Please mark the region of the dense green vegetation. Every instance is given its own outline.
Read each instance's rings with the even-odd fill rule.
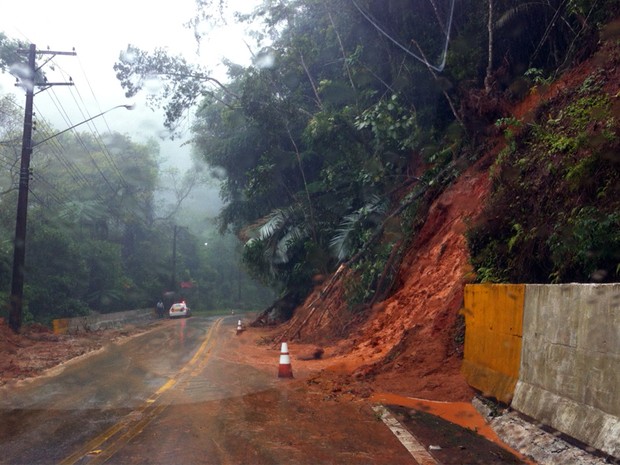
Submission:
[[[207,180],[197,167],[184,175],[173,169],[163,169],[157,142],[135,143],[128,135],[58,130],[40,118],[36,118],[35,146],[30,166],[29,196],[23,321],[48,324],[55,318],[82,315],[95,311],[102,313],[153,306],[163,296],[166,303],[184,296],[195,311],[235,308],[261,308],[273,299],[271,292],[256,284],[241,267],[238,239],[232,235],[219,236],[214,220],[207,217],[206,209],[196,212],[190,208],[189,196],[193,189],[208,190]],[[0,96],[0,262],[0,299],[3,303],[0,316],[6,316],[11,284],[14,235],[22,138],[23,104],[10,95]],[[0,35],[0,66],[3,70],[20,61],[14,51],[21,45]]]
[[[121,134],[108,134],[99,139],[88,133],[66,133],[35,149],[32,165],[31,192],[29,206],[24,320],[48,323],[54,318],[82,315],[94,311],[103,313],[151,306],[168,290],[188,299],[194,309],[256,308],[256,302],[269,303],[270,293],[258,288],[241,269],[234,236],[220,237],[204,215],[186,219],[182,210],[163,213],[162,207],[155,206],[169,180],[169,174],[159,168],[156,143],[138,144]],[[2,248],[0,252],[0,298],[7,303],[11,279],[12,239],[15,221],[17,161],[21,148],[19,124],[15,120],[9,132],[2,135],[1,157],[4,168],[0,177],[0,185],[4,193],[0,198]],[[191,283],[188,289],[180,289],[180,282]],[[12,114],[19,113],[17,106],[9,105]],[[182,221],[186,226],[176,226],[174,221]],[[53,134],[54,128],[46,128],[46,133]]]
[[[254,14],[240,18],[253,26],[258,41],[253,65],[245,67],[228,62],[228,81],[216,81],[206,69],[160,50],[144,51],[128,45],[114,68],[129,97],[136,94],[155,75],[166,82],[152,103],[165,108],[167,126],[173,130],[188,107],[197,108],[192,132],[195,151],[220,178],[224,206],[218,218],[219,229],[241,238],[246,246],[237,251],[250,274],[296,303],[306,296],[315,276],[328,274],[347,261],[355,272],[344,287],[351,307],[360,307],[388,292],[399,259],[415,235],[433,198],[472,162],[484,155],[484,138],[502,130],[507,144],[494,167],[495,191],[482,224],[474,226],[468,235],[479,280],[548,282],[617,280],[619,271],[618,160],[617,122],[611,99],[604,93],[605,77],[594,73],[564,109],[551,114],[542,111],[534,123],[513,120],[507,109],[533,89],[550,81],[596,50],[601,25],[619,13],[617,0],[550,0],[524,3],[514,0],[427,0],[414,3],[400,0],[265,0]],[[152,200],[158,174],[148,149],[123,140],[124,147],[143,157],[133,165],[136,182],[107,205],[115,210],[95,209],[99,214],[89,216],[88,204],[102,199],[77,197],[84,208],[72,209],[73,238],[53,230],[59,225],[42,221],[39,232],[76,260],[68,272],[86,275],[74,311],[96,306],[119,290],[136,303],[157,291],[165,278],[166,256],[155,252],[169,249],[171,225],[154,222]],[[217,12],[227,8],[226,0],[200,0],[193,23],[197,32],[222,19]],[[113,282],[94,283],[95,269],[118,269]],[[212,275],[186,262],[187,277]],[[50,299],[54,296],[32,290],[32,298]],[[187,260],[206,251],[187,248]],[[105,247],[95,248],[104,233]]]
[[[167,92],[158,103],[165,105],[168,125],[172,128],[186,105],[198,103],[193,143],[210,166],[224,170],[222,196],[226,204],[219,217],[221,230],[231,230],[245,239],[244,260],[254,275],[292,296],[303,297],[312,283],[312,276],[330,272],[346,260],[358,274],[345,285],[351,306],[367,303],[388,288],[394,265],[419,226],[431,199],[467,165],[482,155],[479,142],[494,131],[494,123],[510,120],[509,105],[590,55],[597,45],[600,25],[618,13],[617,1],[549,1],[533,3],[491,0],[486,2],[433,0],[419,2],[383,1],[266,0],[247,21],[253,23],[261,46],[251,67],[242,67],[229,62],[229,81],[214,84],[206,70],[160,51],[150,53],[129,47],[116,65],[117,74],[130,96],[141,88],[141,80],[155,73],[168,81]],[[496,189],[487,222],[470,233],[474,262],[481,280],[530,280],[541,281],[590,280],[594,269],[607,269],[604,279],[617,279],[618,250],[617,205],[608,202],[617,194],[610,186],[617,181],[618,160],[600,156],[615,147],[617,121],[607,115],[609,103],[590,88],[553,123],[545,122],[516,139],[507,134],[508,147],[497,162]],[[227,8],[227,1],[201,1],[193,25],[218,21],[217,11]],[[552,222],[533,226],[513,211],[530,212],[534,198],[541,209],[553,209]],[[568,186],[554,185],[528,174],[528,168],[551,162],[550,170]],[[594,130],[603,139],[589,142],[590,131],[573,127],[597,117],[604,129]],[[606,172],[596,189],[592,187],[592,172]],[[562,197],[562,201],[540,202],[541,191],[548,189],[549,198]],[[590,193],[589,202],[575,204],[585,189]],[[448,31],[450,38],[447,56],[442,55]],[[589,143],[597,153],[582,154]],[[541,264],[529,259],[538,252]]]
[[[609,74],[610,70],[599,67],[585,79],[576,93],[564,92],[541,108],[535,121],[525,123],[515,120],[498,122],[506,131],[510,142],[493,166],[495,187],[482,222],[470,232],[473,259],[481,279],[493,282],[527,282],[542,283],[616,281],[620,278],[620,172],[618,120],[620,108],[605,89],[615,77]],[[620,55],[620,43],[603,53]],[[511,131],[519,132],[517,138]]]

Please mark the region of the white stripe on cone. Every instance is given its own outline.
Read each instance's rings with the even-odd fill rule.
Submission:
[[[292,369],[290,358],[288,351],[288,344],[284,341],[281,346],[281,353],[279,362],[278,377],[281,378],[293,378],[293,374]]]

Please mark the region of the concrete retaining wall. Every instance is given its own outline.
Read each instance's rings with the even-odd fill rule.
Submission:
[[[120,328],[123,324],[144,322],[155,318],[154,308],[147,308],[145,309],[132,310],[107,314],[87,315],[89,316],[53,320],[53,329],[55,334],[73,334],[81,332],[93,331],[111,328]]]
[[[463,371],[469,383],[487,396],[506,401],[512,398],[512,408],[610,455],[620,458],[620,338],[620,284],[568,284],[564,285],[523,285],[524,297],[519,304],[518,288],[510,285],[467,285],[465,291],[466,338]],[[522,314],[521,353],[514,354],[519,338],[519,324],[509,317],[520,319]],[[515,363],[519,367],[515,375]]]
[[[550,286],[544,285],[527,285],[524,311],[522,360],[519,379],[512,404],[513,408],[602,451],[620,458],[620,284],[598,285],[571,285]]]

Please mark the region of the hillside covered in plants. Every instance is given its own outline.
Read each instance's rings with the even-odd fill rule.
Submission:
[[[324,346],[327,353],[336,356],[344,370],[327,371],[313,380],[337,391],[356,392],[367,396],[372,390],[445,401],[469,401],[474,393],[461,374],[464,334],[463,305],[464,285],[473,282],[617,282],[619,249],[618,236],[618,183],[619,168],[617,119],[620,111],[619,29],[617,20],[604,28],[600,45],[593,55],[553,80],[535,88],[524,99],[507,108],[510,115],[489,129],[489,135],[480,140],[480,155],[440,192],[427,191],[425,215],[399,262],[393,264],[394,281],[382,296],[363,308],[349,305],[351,283],[358,283],[359,271],[355,265],[341,267],[337,273],[315,287],[314,291],[296,311],[294,316],[276,332],[276,340],[285,339]],[[574,147],[556,152],[548,143],[573,139]]]
[[[468,170],[480,163],[489,169],[492,187],[479,221],[468,221],[464,231],[471,256],[471,281],[522,282],[614,281],[618,279],[619,247],[617,98],[613,63],[618,50],[615,23],[604,27],[618,15],[618,2],[589,0],[528,3],[492,0],[484,2],[441,0],[415,2],[265,0],[251,15],[237,17],[255,30],[254,61],[250,67],[228,62],[228,82],[213,79],[208,70],[161,50],[145,51],[129,45],[114,67],[128,97],[136,94],[154,74],[167,83],[152,104],[164,107],[169,128],[174,129],[191,105],[198,105],[192,130],[195,151],[221,179],[221,195],[225,205],[219,216],[220,229],[232,231],[244,242],[243,261],[255,278],[279,291],[282,297],[270,314],[286,321],[320,281],[345,267],[348,271],[342,283],[346,307],[357,315],[390,295],[398,284],[399,267],[419,237],[434,201]],[[207,25],[221,22],[227,1],[201,1],[192,25],[202,46],[209,46]],[[599,51],[603,57],[591,64],[577,87],[557,88],[556,81]],[[515,111],[522,101],[531,101],[531,108]]]

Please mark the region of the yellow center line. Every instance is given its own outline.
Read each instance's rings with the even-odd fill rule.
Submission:
[[[189,362],[171,378],[166,381],[142,406],[127,415],[114,425],[98,436],[88,442],[73,454],[61,461],[59,465],[73,465],[86,456],[96,450],[98,454],[88,464],[103,463],[132,438],[141,432],[144,427],[165,409],[167,405],[154,405],[161,396],[177,384],[183,374],[193,368],[202,357],[208,358],[215,341],[213,336],[222,323],[223,318],[219,318],[211,327],[199,348]],[[101,446],[109,441],[122,430],[126,431],[105,449]],[[135,412],[141,413],[138,421],[133,419]],[[195,376],[196,369],[190,374]],[[199,366],[204,366],[205,359]]]
[[[159,396],[166,391],[172,387],[176,384],[176,380],[173,378],[174,379],[169,379],[165,384],[156,391],[155,395],[158,396]]]

